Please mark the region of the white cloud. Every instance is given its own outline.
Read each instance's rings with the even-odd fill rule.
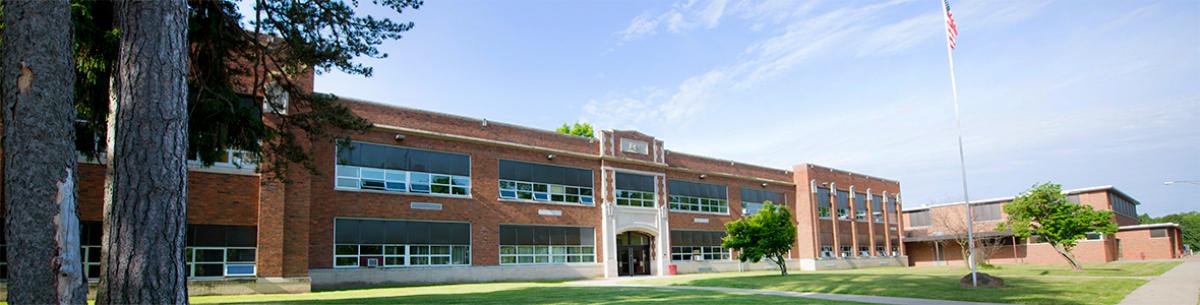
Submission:
[[[625,29],[618,33],[622,40],[630,40],[655,34],[658,26],[659,20],[648,14],[642,14],[632,20],[629,26]]]
[[[679,2],[671,6],[671,8],[659,14],[654,14],[646,12],[634,18],[625,29],[616,33],[622,42],[654,35],[658,32],[660,26],[672,33],[683,33],[699,27],[710,29],[716,28],[720,24],[720,20],[726,13],[727,0],[709,0],[702,5],[696,0],[685,2]]]

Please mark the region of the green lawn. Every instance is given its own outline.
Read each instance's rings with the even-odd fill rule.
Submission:
[[[952,267],[880,268],[838,271],[794,272],[786,278],[780,278],[777,273],[761,272],[693,275],[638,281],[643,284],[725,287],[790,291],[885,296],[988,302],[1032,304],[1065,305],[1116,304],[1147,280],[1120,278],[1095,278],[1111,276],[1156,276],[1179,264],[1179,262],[1153,262],[1148,263],[1116,263],[1086,266],[1083,272],[1070,271],[1066,266],[1008,265],[984,272],[1004,278],[1008,287],[997,289],[964,289],[958,287],[958,279],[969,272],[966,268]]]
[[[221,303],[262,304],[476,304],[804,304],[821,305],[844,304],[862,304],[765,295],[645,288],[584,287],[541,283],[494,283],[392,288],[365,289],[297,294],[193,297],[189,300],[193,304],[217,304]]]

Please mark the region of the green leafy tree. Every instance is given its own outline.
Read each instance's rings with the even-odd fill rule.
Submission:
[[[763,259],[767,259],[778,266],[783,277],[787,275],[786,257],[796,240],[796,227],[792,220],[792,216],[789,210],[782,206],[777,206],[769,201],[765,201],[763,206],[755,215],[730,222],[726,224],[727,234],[722,243],[722,247],[739,251],[738,259],[742,262],[750,261],[756,263]]]
[[[556,129],[556,132],[563,134],[568,134],[581,136],[588,137],[594,137],[594,133],[592,125],[588,123],[581,123],[577,122],[572,125],[565,123],[560,127]]]
[[[1111,211],[1098,211],[1087,205],[1069,203],[1063,194],[1060,185],[1049,183],[1034,186],[1004,206],[1004,210],[1010,217],[996,229],[1002,231],[1011,230],[1016,237],[1027,238],[1036,235],[1040,241],[1047,243],[1066,259],[1074,270],[1081,270],[1081,266],[1071,252],[1079,240],[1084,239],[1087,233],[1115,234],[1117,228]]]
[[[1165,223],[1173,223],[1177,224],[1181,227],[1183,244],[1189,245],[1192,250],[1200,250],[1200,212],[1194,211],[1189,212],[1177,213],[1155,218],[1143,213],[1139,218],[1142,224]]]
[[[398,39],[413,27],[413,22],[402,22],[355,13],[360,1],[314,1],[253,0],[253,10],[248,17],[241,15],[236,0],[188,0],[187,4],[189,60],[187,96],[188,124],[188,154],[209,165],[225,156],[227,148],[249,152],[251,160],[260,160],[259,169],[268,173],[267,177],[285,180],[290,165],[297,164],[316,174],[307,143],[339,130],[364,131],[371,126],[369,122],[354,114],[332,95],[311,92],[305,76],[337,70],[352,75],[371,76],[374,69],[356,61],[360,58],[386,58],[388,54],[380,52],[377,47],[385,41]],[[110,87],[115,71],[119,33],[115,26],[112,1],[72,0],[72,17],[75,29],[76,103],[81,127],[104,138]],[[423,0],[371,0],[374,4],[398,14],[407,9],[419,9]],[[105,148],[96,144],[78,147],[84,154],[94,157]]]

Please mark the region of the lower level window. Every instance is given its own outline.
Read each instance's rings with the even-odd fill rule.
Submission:
[[[870,256],[869,247],[865,246],[860,246],[859,249],[859,256]]]
[[[841,251],[840,255],[843,257],[848,257],[851,255],[852,251],[852,247],[850,246],[841,246]]]
[[[672,260],[680,261],[695,260],[727,260],[731,258],[730,251],[720,247],[709,246],[705,247],[697,246],[683,246],[679,247],[671,247]]]
[[[820,253],[821,257],[826,258],[830,258],[834,257],[834,255],[833,246],[832,246],[825,245],[821,246],[821,251]]]
[[[190,247],[185,249],[185,271],[191,277],[215,277],[254,276],[256,272],[256,249],[252,247]]]
[[[822,219],[830,219],[831,217],[830,208],[826,207],[820,207],[819,209],[818,207],[819,217]]]
[[[80,254],[84,265],[83,271],[86,278],[93,279],[98,279],[100,275],[100,268],[101,246],[82,246]]]
[[[368,244],[337,244],[335,247],[334,266],[340,268],[369,267],[367,268],[386,267],[433,266],[458,265],[470,265],[470,246],[464,245],[369,244]]]
[[[500,248],[500,260],[501,264],[547,264],[570,263],[591,263],[595,262],[595,250],[593,246],[526,246],[502,245]]]
[[[884,256],[887,254],[883,245],[878,245],[875,247],[876,255],[879,256]]]

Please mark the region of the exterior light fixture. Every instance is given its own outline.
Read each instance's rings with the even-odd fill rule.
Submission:
[[[699,179],[706,179],[707,177],[707,175],[705,174],[701,174],[700,176],[699,174]]]
[[[768,183],[764,183],[766,182],[762,183],[761,182],[761,186],[764,188],[768,186]]]
[[[556,156],[553,154],[549,154],[545,157],[549,160],[553,160]]]
[[[394,140],[397,142],[400,142],[405,140],[406,137],[402,134],[397,134],[394,136]]]

